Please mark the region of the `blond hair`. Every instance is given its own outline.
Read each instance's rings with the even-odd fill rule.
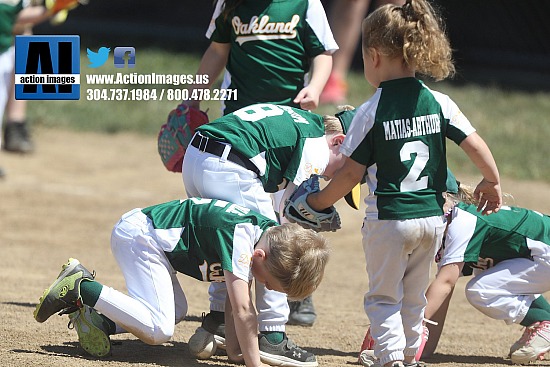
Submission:
[[[269,248],[269,255],[266,259],[266,268],[281,284],[290,299],[302,299],[313,293],[320,283],[323,277],[325,267],[328,261],[330,252],[328,241],[322,236],[312,230],[305,229],[294,223],[286,223],[282,225],[272,227],[264,232]]]
[[[383,55],[393,58],[401,56],[407,66],[414,68],[416,72],[433,78],[438,81],[453,75],[455,71],[450,43],[445,33],[443,22],[432,6],[425,0],[407,0],[403,6],[388,4],[378,8],[363,21],[362,28],[362,46],[364,51],[374,48]]]
[[[452,193],[446,192],[446,199],[454,202],[455,203],[461,202],[466,204],[479,206],[479,199],[476,198],[474,193],[475,189],[474,187],[460,183],[459,182],[458,189],[458,193]],[[503,193],[503,203],[510,205],[514,202],[514,197],[509,193]]]
[[[323,121],[325,129],[325,135],[340,134],[344,134],[342,124],[339,118],[334,115],[323,115]],[[350,111],[355,109],[355,107],[348,105],[337,106],[339,111]]]

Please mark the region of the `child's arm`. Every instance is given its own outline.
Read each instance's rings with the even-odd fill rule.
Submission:
[[[256,312],[250,296],[250,291],[249,284],[228,271],[224,270],[225,281],[227,286],[228,298],[229,302],[226,302],[226,321],[229,316],[232,320],[226,323],[226,351],[230,360],[235,361],[244,361],[247,367],[266,366],[260,360],[258,338],[258,325]]]
[[[190,96],[195,89],[210,89],[211,86],[221,73],[226,65],[227,64],[230,47],[230,43],[224,43],[212,42],[203,55],[196,75],[208,75],[208,84],[195,84],[189,87],[189,94]],[[200,109],[200,100],[191,100],[186,103],[192,107]]]
[[[435,350],[441,335],[445,320],[451,297],[456,283],[460,275],[464,263],[454,263],[443,266],[439,271],[436,277],[429,287],[426,293],[426,297],[428,302],[425,311],[425,318],[438,323],[437,325],[427,324],[430,331],[429,337],[422,354],[423,358],[431,356]]]
[[[484,178],[477,186],[474,192],[475,198],[479,200],[478,211],[483,210],[484,215],[490,214],[499,210],[502,204],[502,196],[500,182],[499,172],[492,154],[489,148],[483,139],[475,132],[462,141],[460,146],[480,171]]]
[[[301,108],[305,110],[312,110],[318,107],[320,95],[328,79],[332,69],[332,54],[325,52],[314,57],[312,61],[312,67],[309,84],[300,91],[294,100],[294,103],[299,103]]]
[[[242,363],[243,361],[242,353],[241,353],[235,329],[235,325],[232,314],[232,309],[230,300],[229,296],[226,297],[224,317],[225,323],[225,332],[226,352],[229,359],[233,362],[238,363]]]
[[[42,22],[46,20],[52,16],[52,15],[44,6],[39,5],[35,6],[31,6],[23,8],[19,13],[16,21],[16,25],[25,25],[29,24],[34,25]]]
[[[328,208],[352,190],[362,179],[365,173],[366,167],[359,163],[348,157],[345,161],[343,167],[338,170],[325,188],[318,192],[309,195],[306,200],[309,206],[314,210],[319,211]]]

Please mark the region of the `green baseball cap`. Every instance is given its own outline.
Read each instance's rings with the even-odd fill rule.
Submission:
[[[352,121],[357,111],[356,109],[352,110],[349,110],[337,112],[335,116],[340,120],[343,130],[344,135],[345,133],[346,135],[348,131]]]

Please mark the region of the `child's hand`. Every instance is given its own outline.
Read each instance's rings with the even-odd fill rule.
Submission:
[[[477,208],[478,211],[482,211],[482,214],[485,215],[498,212],[502,204],[502,196],[500,184],[494,182],[490,182],[485,179],[483,179],[477,186],[474,192],[474,197],[479,200],[479,204]]]
[[[296,97],[293,102],[299,104],[301,109],[308,110],[313,110],[317,108],[319,104],[319,97],[320,93],[313,88],[306,86],[300,91]]]

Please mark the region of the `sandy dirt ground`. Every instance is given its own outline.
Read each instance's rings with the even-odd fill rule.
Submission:
[[[207,361],[197,361],[190,356],[186,342],[200,324],[201,313],[208,310],[207,284],[183,276],[179,277],[191,307],[186,320],[178,325],[171,341],[161,346],[148,346],[129,334],[113,336],[113,355],[102,360],[90,359],[78,345],[76,332],[67,328],[68,317],[53,316],[42,325],[33,320],[32,313],[42,292],[56,278],[62,264],[70,257],[78,258],[85,266],[96,271],[98,281],[124,291],[124,280],[111,254],[109,240],[111,229],[122,213],[136,207],[142,207],[185,196],[181,176],[165,171],[157,153],[155,139],[132,134],[104,135],[44,129],[37,129],[34,133],[38,151],[28,157],[0,152],[0,164],[9,174],[0,184],[0,246],[5,257],[0,268],[0,365],[6,367],[47,366],[184,366],[231,365],[225,356],[217,356]],[[354,211],[341,202],[338,206],[343,218],[343,229],[328,236],[334,250],[323,282],[313,297],[319,318],[313,327],[287,326],[287,332],[297,344],[317,355],[320,366],[330,367],[356,365],[358,350],[369,322],[363,311],[363,294],[368,289],[360,233],[363,211]],[[436,355],[428,361],[429,365],[447,367],[470,366],[506,366],[512,363],[505,358],[510,345],[523,333],[521,327],[491,320],[472,308],[464,299],[463,292],[465,281],[461,280],[454,295],[446,325]],[[504,190],[515,194],[515,204],[550,213],[550,186],[541,183],[519,182],[504,179]],[[550,361],[540,361],[537,365],[550,366]]]

